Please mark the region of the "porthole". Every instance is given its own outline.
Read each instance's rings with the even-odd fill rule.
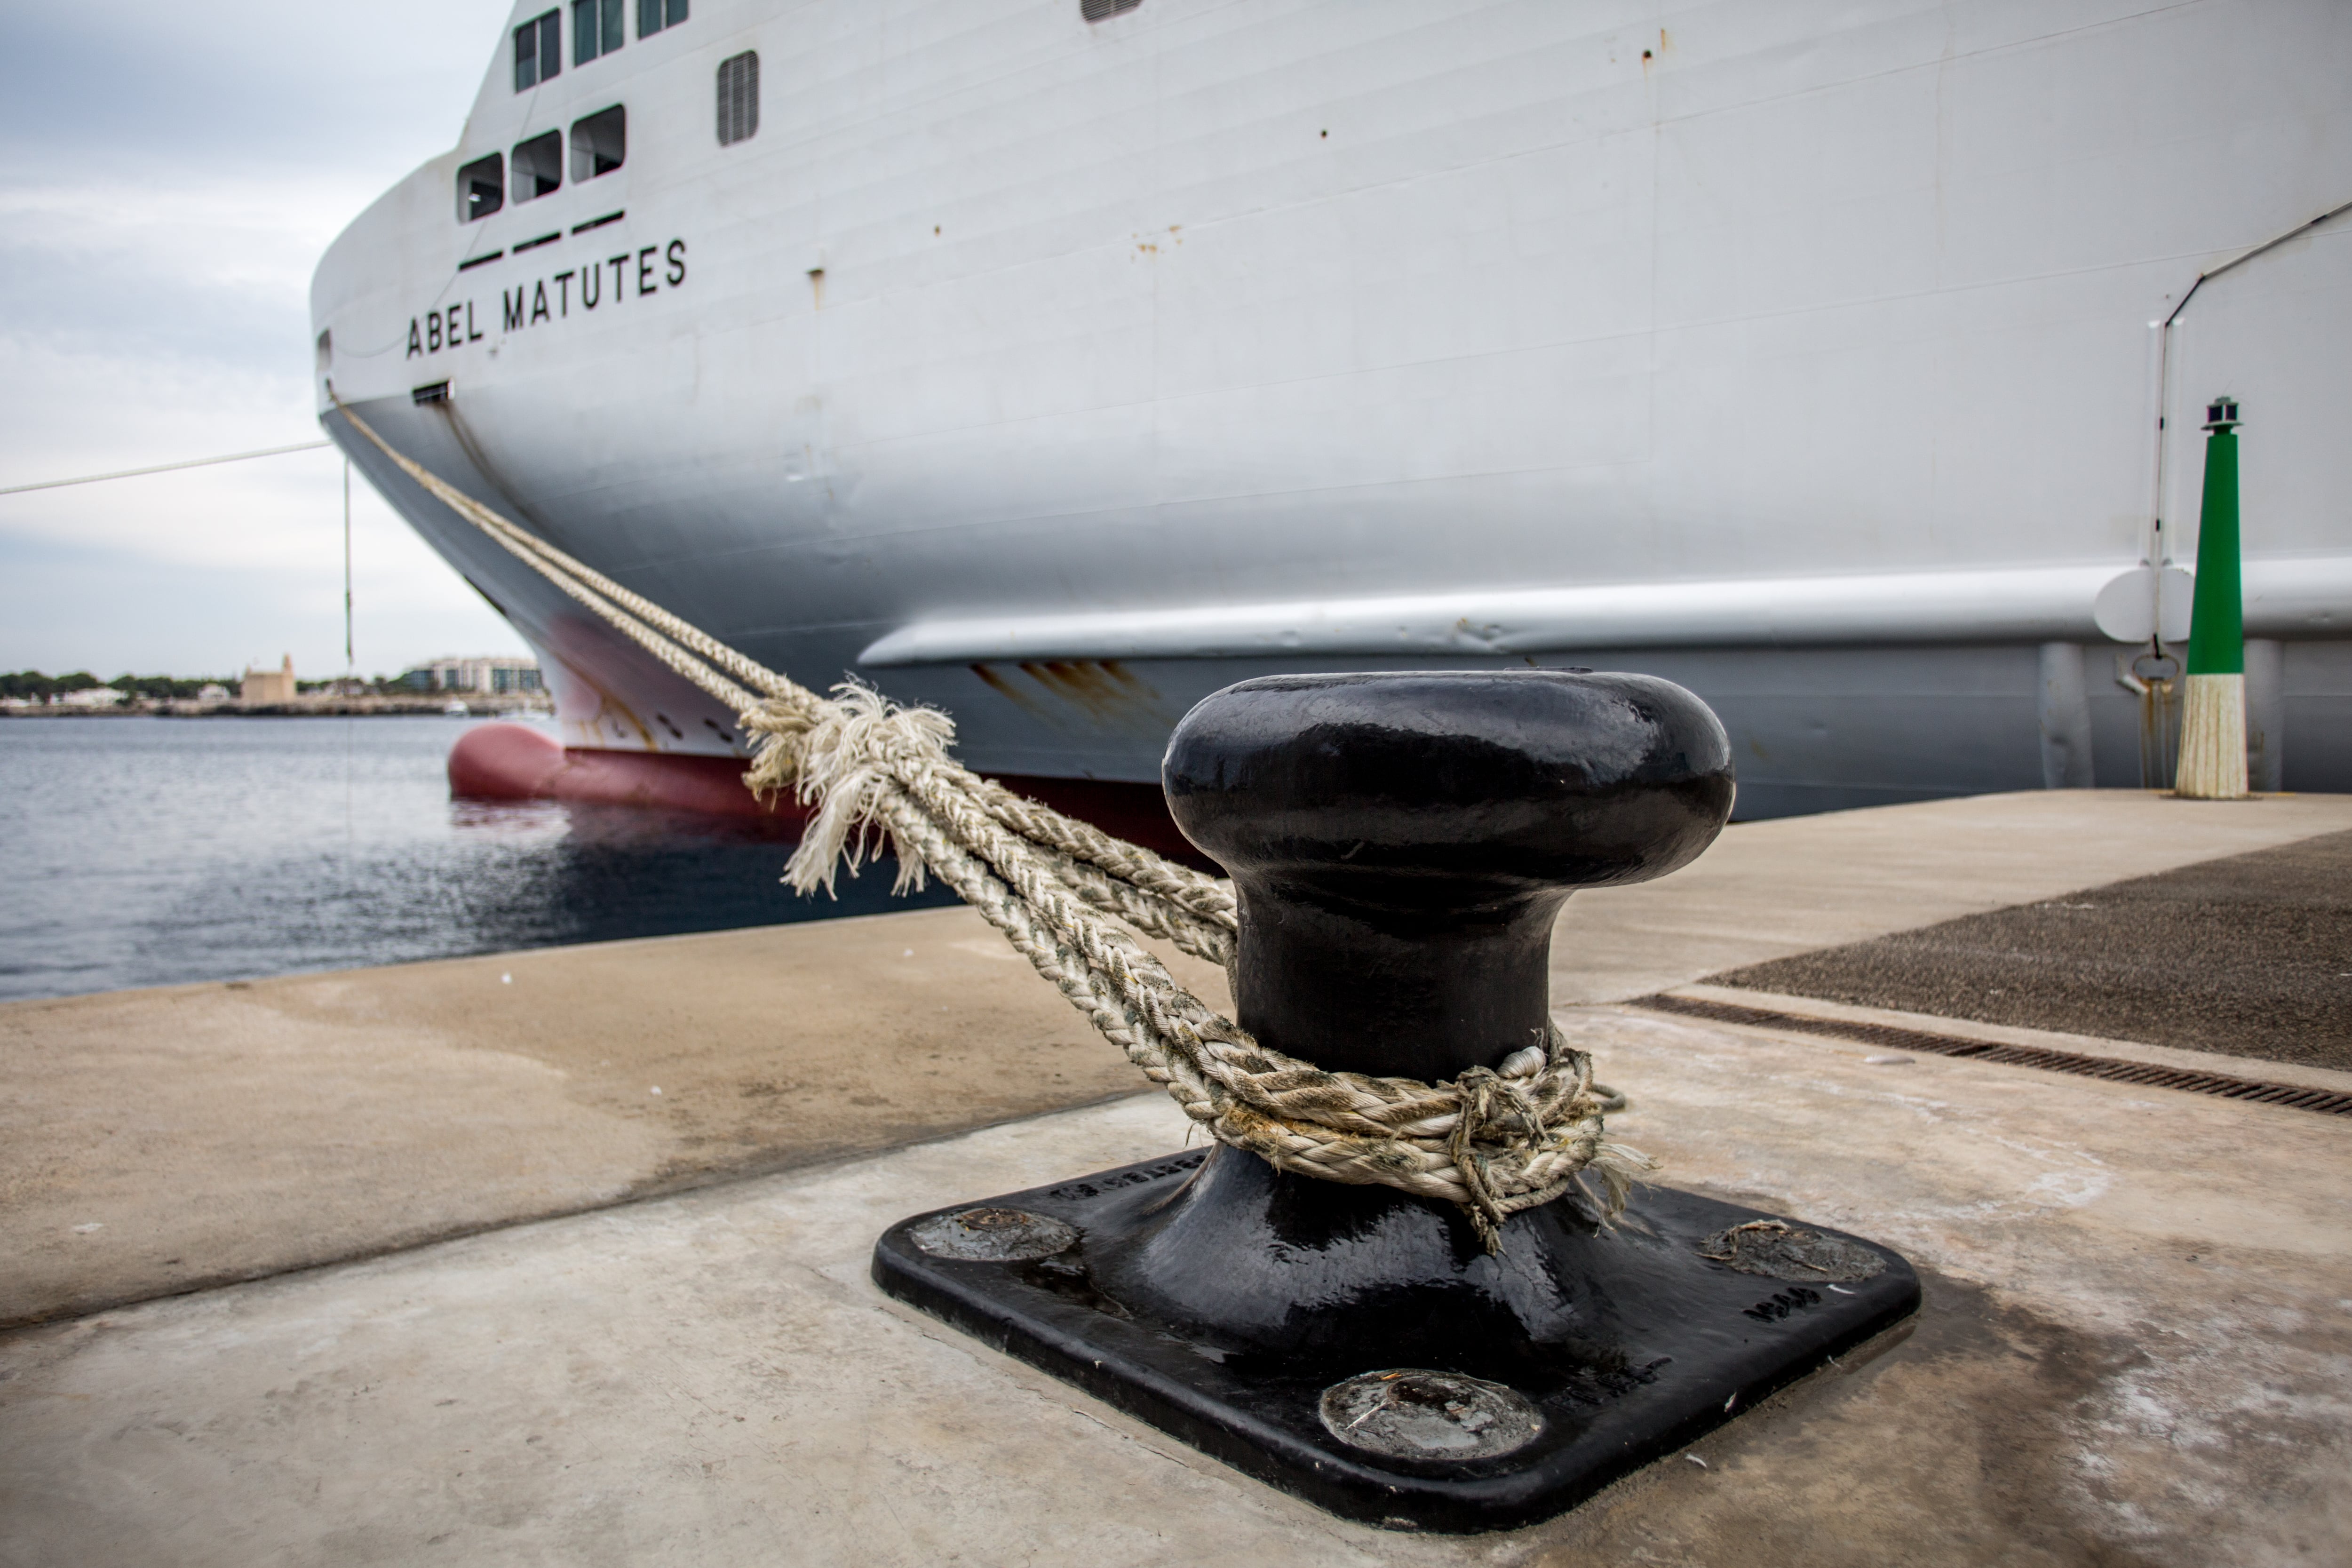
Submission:
[[[625,160],[626,129],[625,106],[616,105],[574,122],[571,128],[571,177],[574,184],[620,169]]]
[[[562,138],[559,132],[550,131],[516,145],[511,153],[510,167],[513,202],[520,204],[555,193],[562,185]]]
[[[495,153],[460,167],[457,176],[457,211],[459,223],[477,221],[502,209],[505,199],[502,155]]]

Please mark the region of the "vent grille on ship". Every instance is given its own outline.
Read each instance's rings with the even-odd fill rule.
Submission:
[[[760,107],[758,53],[746,52],[721,61],[717,69],[717,133],[719,145],[728,146],[752,137],[758,130]]]

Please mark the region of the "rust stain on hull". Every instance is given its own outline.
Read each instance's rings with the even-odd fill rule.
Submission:
[[[1160,737],[1172,728],[1176,716],[1169,711],[1161,693],[1117,660],[1022,660],[1016,668],[1026,679],[1013,679],[1007,668],[978,662],[968,667],[983,683],[1026,713],[1064,728],[1096,732],[1108,729]]]
[[[1003,677],[986,663],[973,663],[968,667],[980,680],[1024,711],[1043,718],[1044,712],[1025,691]]]
[[[1115,660],[1024,661],[1021,669],[1048,691],[1096,717],[1114,721],[1129,719],[1139,708],[1151,710],[1160,695]]]

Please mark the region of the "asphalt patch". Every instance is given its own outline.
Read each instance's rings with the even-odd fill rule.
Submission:
[[[1709,983],[1842,1003],[2352,1070],[2352,832],[2341,832],[1710,976]]]

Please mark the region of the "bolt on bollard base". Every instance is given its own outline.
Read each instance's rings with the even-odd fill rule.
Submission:
[[[1254,1153],[1223,1145],[908,1219],[877,1242],[872,1274],[883,1289],[1276,1486],[1345,1516],[1391,1528],[1467,1532],[1533,1524],[1710,1430],[1746,1405],[1916,1310],[1918,1281],[1904,1259],[1866,1241],[1663,1187],[1643,1187],[1612,1224],[1574,1194],[1509,1216],[1493,1253],[1460,1208],[1420,1195],[1281,1172]],[[1207,698],[1176,729],[1162,772],[1171,811],[1188,837],[1233,872],[1240,917],[1231,977],[1238,1022],[1266,1047],[1329,1070],[1443,1082],[1549,1039],[1549,940],[1559,907],[1575,888],[1641,881],[1686,865],[1720,832],[1733,798],[1728,740],[1714,715],[1687,690],[1654,678],[1530,669],[1280,677],[1244,682]]]

